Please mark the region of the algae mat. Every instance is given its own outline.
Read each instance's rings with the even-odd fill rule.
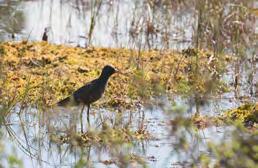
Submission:
[[[82,86],[87,82],[97,77],[105,65],[109,64],[114,66],[127,75],[114,75],[110,80],[104,98],[96,104],[108,106],[120,106],[129,108],[136,102],[143,101],[153,96],[171,93],[205,93],[209,91],[212,83],[217,83],[214,93],[221,92],[222,84],[219,77],[224,70],[224,64],[216,57],[210,53],[202,50],[189,49],[182,52],[167,50],[158,51],[154,50],[148,51],[139,51],[130,49],[118,48],[81,48],[68,46],[49,44],[45,42],[31,42],[24,41],[20,42],[10,42],[0,43],[0,60],[1,64],[0,75],[1,75],[0,82],[1,87],[0,92],[1,96],[0,101],[2,105],[7,105],[19,103],[27,105],[53,105],[59,100],[69,95],[75,90]]]

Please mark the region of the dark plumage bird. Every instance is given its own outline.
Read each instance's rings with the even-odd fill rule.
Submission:
[[[87,120],[89,125],[89,116],[90,104],[91,104],[101,98],[103,94],[109,78],[111,75],[119,71],[116,70],[116,69],[109,65],[106,65],[103,69],[101,75],[96,79],[88,83],[87,83],[82,87],[77,90],[70,96],[58,102],[58,106],[66,106],[70,105],[74,106],[82,104],[83,106],[81,113],[81,125],[82,123],[82,113],[86,104],[88,106],[87,115]]]
[[[42,41],[48,41],[48,29],[46,28],[45,27],[44,32],[42,37]]]

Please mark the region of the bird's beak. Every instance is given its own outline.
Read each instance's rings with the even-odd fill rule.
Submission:
[[[115,69],[115,73],[123,75],[127,75],[126,74],[117,69]]]
[[[119,70],[115,68],[115,73],[119,73],[120,71]]]

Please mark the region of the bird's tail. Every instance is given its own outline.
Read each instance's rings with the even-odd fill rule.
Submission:
[[[57,103],[58,106],[76,106],[80,104],[80,102],[75,100],[73,95],[70,96],[62,100]]]
[[[68,97],[62,100],[57,103],[58,106],[65,106],[69,104],[70,103],[70,99],[72,98]]]

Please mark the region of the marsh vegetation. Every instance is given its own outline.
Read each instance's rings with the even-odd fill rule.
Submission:
[[[210,0],[183,0],[179,1],[157,0],[82,0],[60,1],[43,0],[39,1],[14,1],[2,0],[0,4],[0,130],[0,167],[154,167],[258,167],[258,137],[257,124],[258,120],[257,31],[257,3],[253,0]],[[79,117],[81,106],[73,107],[58,107],[56,103],[69,95],[89,81],[99,76],[103,67],[109,64],[119,69],[124,75],[114,75],[109,81],[103,98],[93,104],[90,112],[91,124],[87,125],[86,116],[83,112],[84,133],[80,131],[82,126]]]

